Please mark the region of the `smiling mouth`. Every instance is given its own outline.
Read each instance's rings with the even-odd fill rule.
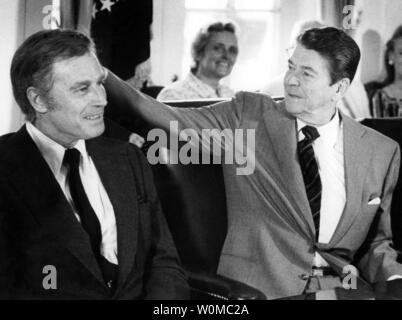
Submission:
[[[303,98],[299,96],[294,94],[288,93],[286,94],[291,98],[299,98],[297,99]]]
[[[97,120],[103,118],[103,113],[101,114],[93,115],[89,116],[85,116],[84,119],[89,120]]]
[[[229,68],[229,63],[227,62],[219,62],[217,63],[218,67]]]

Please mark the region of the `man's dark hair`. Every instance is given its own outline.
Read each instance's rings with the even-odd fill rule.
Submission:
[[[332,27],[326,27],[322,28],[314,28],[306,31],[298,37],[297,42],[307,49],[317,51],[328,63],[329,71],[332,84],[344,78],[348,78],[352,82],[358,66],[360,58],[360,50],[356,42],[342,30]]]
[[[204,53],[206,47],[213,33],[219,32],[223,32],[225,31],[230,32],[236,35],[236,26],[231,22],[216,22],[209,24],[200,29],[195,38],[193,42],[191,47],[191,51],[192,57],[194,61],[194,65],[191,69],[191,72],[194,73],[197,71],[199,63],[197,58]]]
[[[46,96],[52,87],[53,83],[52,70],[54,62],[75,57],[79,57],[91,52],[95,52],[95,48],[91,39],[84,34],[76,31],[56,29],[58,30],[46,30],[35,33],[25,40],[15,53],[12,61],[10,73],[14,97],[28,121],[35,121],[36,114],[27,97],[27,89],[32,86],[40,90],[40,93]]]

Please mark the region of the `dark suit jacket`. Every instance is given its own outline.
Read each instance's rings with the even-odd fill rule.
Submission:
[[[103,281],[100,269],[92,252],[88,236],[75,217],[62,191],[47,164],[27,132],[25,126],[16,133],[9,134],[0,138],[0,297],[7,298],[71,299],[135,299],[139,298],[154,299],[187,299],[187,285],[185,276],[179,264],[177,253],[158,201],[150,169],[140,151],[127,143],[101,137],[86,141],[87,149],[95,164],[113,206],[116,218],[117,230],[119,271],[115,291],[111,292]],[[43,280],[47,274],[42,271],[46,265],[53,265],[57,271],[57,289],[44,289]]]

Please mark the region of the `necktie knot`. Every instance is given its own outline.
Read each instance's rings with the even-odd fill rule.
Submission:
[[[318,132],[317,128],[316,128],[312,126],[307,126],[309,125],[305,126],[301,129],[306,139],[311,141],[311,142],[318,138],[320,136]]]
[[[72,149],[67,149],[65,152],[63,160],[63,164],[66,164],[70,166],[70,168],[78,168],[79,166],[81,153],[75,148],[70,148]]]

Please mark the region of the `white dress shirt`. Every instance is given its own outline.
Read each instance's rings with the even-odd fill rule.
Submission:
[[[318,241],[321,243],[328,243],[333,235],[340,219],[346,203],[346,192],[344,166],[343,143],[343,126],[338,111],[330,122],[322,126],[316,127],[320,136],[313,142],[313,147],[318,166],[322,187],[321,202],[320,219],[319,236]],[[304,135],[301,130],[306,124],[297,118],[298,141],[304,140]],[[314,265],[318,267],[328,265],[320,255],[316,254]]]
[[[96,168],[91,158],[86,151],[85,140],[79,140],[74,147],[80,152],[82,156],[79,168],[80,175],[84,189],[91,205],[99,220],[102,234],[101,253],[107,260],[118,265],[117,254],[117,234],[114,210],[106,191],[102,183]],[[80,221],[80,218],[74,207],[67,179],[67,169],[62,164],[66,148],[56,142],[48,137],[40,131],[31,123],[27,122],[26,127],[29,134],[33,140],[50,168],[61,188],[66,198],[70,204],[78,221]]]

